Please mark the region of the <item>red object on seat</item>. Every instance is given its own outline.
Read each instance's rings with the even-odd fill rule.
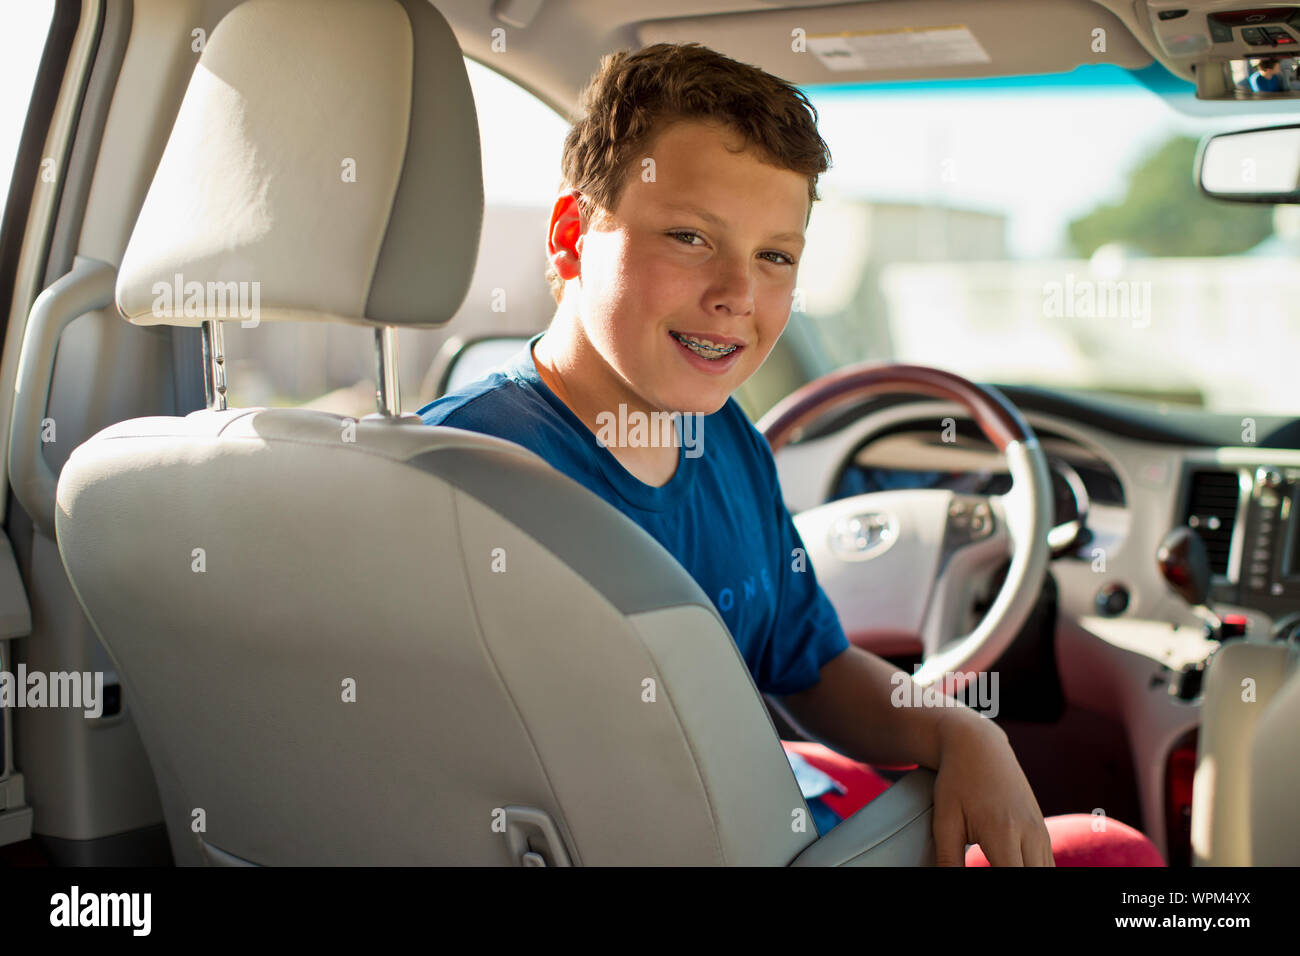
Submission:
[[[1056,867],[1165,867],[1165,862],[1152,842],[1140,831],[1114,819],[1095,817],[1089,813],[1045,817]],[[966,852],[965,863],[967,867],[987,867],[991,865],[979,845],[973,845]],[[1104,826],[1104,830],[1094,831],[1094,823]]]
[[[822,795],[821,800],[842,819],[852,815],[888,788],[893,782],[873,772],[871,767],[848,758],[818,743],[782,741],[783,747],[800,755],[811,765],[829,776],[847,790],[844,794],[832,792]]]
[[[1068,814],[1045,818],[1056,866],[1092,866],[1165,867],[1166,863],[1153,843],[1140,831],[1115,819],[1098,817],[1088,814]],[[783,748],[798,754],[811,765],[825,773],[846,790],[843,794],[831,792],[821,796],[821,801],[842,819],[855,813],[893,784],[874,772],[871,767],[853,760],[817,743],[782,741]],[[969,867],[987,867],[991,865],[978,844],[967,849],[965,864]]]

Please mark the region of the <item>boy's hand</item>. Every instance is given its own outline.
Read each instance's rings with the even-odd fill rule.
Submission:
[[[990,720],[966,713],[960,717],[975,716],[975,720],[959,719],[947,722],[941,728],[940,756],[935,787],[933,829],[939,866],[965,866],[965,844],[978,843],[993,866],[1055,866],[1049,836],[1040,808],[1008,742],[1005,733]]]
[[[808,736],[867,764],[916,764],[936,770],[933,823],[938,865],[964,866],[966,843],[978,843],[992,865],[1054,865],[1048,832],[1040,808],[1001,727],[964,706],[897,706],[893,693],[900,680],[910,680],[903,671],[875,655],[852,646],[821,667],[819,682],[809,689],[780,698],[783,710]],[[905,688],[904,703],[912,699],[910,688]]]

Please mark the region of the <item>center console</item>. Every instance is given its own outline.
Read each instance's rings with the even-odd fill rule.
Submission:
[[[1293,629],[1300,619],[1300,466],[1264,463],[1236,466],[1189,464],[1184,474],[1181,514],[1185,523],[1202,538],[1210,558],[1212,577],[1210,596],[1213,603],[1251,608]]]

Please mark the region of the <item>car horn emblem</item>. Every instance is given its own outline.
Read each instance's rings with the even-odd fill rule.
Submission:
[[[889,548],[897,538],[897,522],[892,514],[881,512],[867,512],[841,518],[834,523],[829,533],[828,541],[830,549],[845,559],[860,560],[876,556]]]

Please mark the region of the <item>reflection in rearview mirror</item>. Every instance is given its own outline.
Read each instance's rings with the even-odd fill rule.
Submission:
[[[1197,160],[1197,180],[1203,192],[1212,198],[1251,202],[1300,203],[1300,125],[1276,128],[1240,131],[1212,136],[1202,143]]]
[[[1270,55],[1230,60],[1213,60],[1196,65],[1197,97],[1201,99],[1221,99],[1256,100],[1300,97],[1300,56],[1281,56]]]
[[[1299,61],[1294,57],[1264,57],[1229,61],[1229,68],[1234,87],[1241,92],[1257,94],[1284,93],[1300,90],[1300,79],[1296,72]]]

